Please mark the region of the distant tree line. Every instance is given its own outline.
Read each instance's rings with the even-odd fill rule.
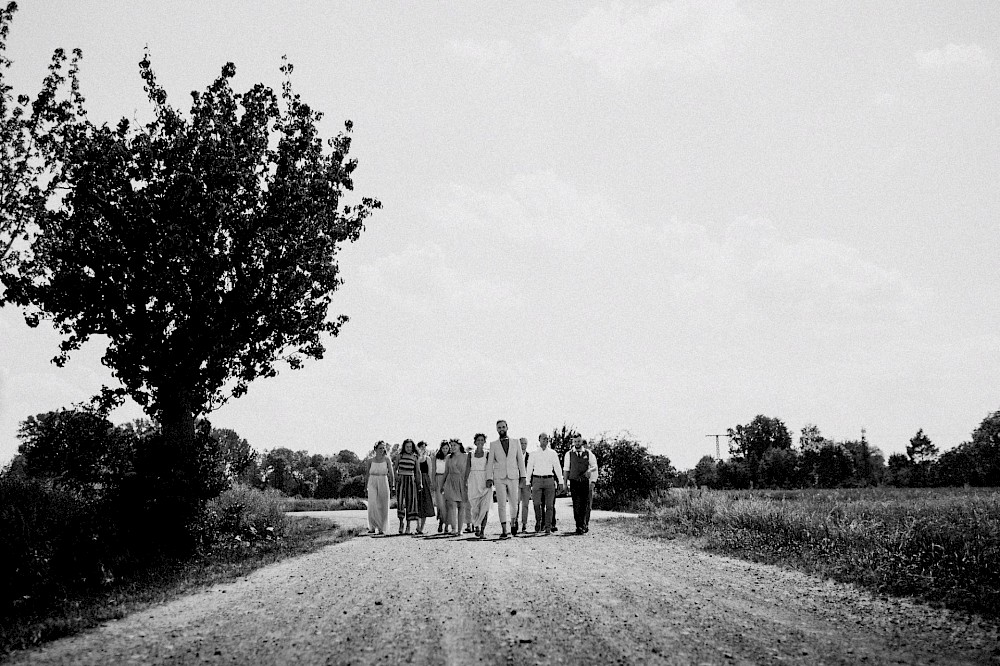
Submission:
[[[16,475],[45,480],[88,494],[108,495],[133,478],[148,488],[154,470],[165,479],[155,487],[162,488],[178,478],[175,459],[153,465],[146,459],[154,452],[160,456],[170,451],[150,445],[163,435],[155,422],[143,419],[116,426],[95,410],[80,407],[31,416],[19,425],[20,450],[7,471]],[[261,489],[271,488],[289,496],[319,499],[366,496],[366,465],[372,453],[362,458],[347,448],[331,456],[283,447],[258,452],[234,430],[212,428],[208,421],[199,420],[200,465],[191,476],[192,491],[211,496],[235,481]],[[588,442],[601,464],[595,491],[596,507],[621,507],[647,499],[669,488],[676,472],[666,456],[652,454],[629,433],[602,434]],[[550,442],[562,461],[578,431],[565,425],[552,431]],[[399,450],[398,442],[391,447],[390,457],[395,460]]]
[[[939,455],[938,448],[921,429],[910,439],[905,454],[897,453],[885,458],[881,450],[864,439],[840,441],[828,440],[813,423],[803,427],[796,447],[785,424],[778,418],[758,415],[749,423],[728,429],[731,456],[728,460],[717,460],[711,456],[704,456],[694,468],[678,475],[678,483],[714,488],[743,489],[751,488],[856,487],[887,485],[904,487],[955,486],[1000,486],[1000,411],[989,414],[973,432],[971,439]]]

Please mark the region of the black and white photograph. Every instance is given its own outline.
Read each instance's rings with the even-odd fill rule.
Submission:
[[[1000,2],[776,2],[764,0],[623,0],[567,2],[264,0],[0,0],[0,664],[544,665],[609,664],[1000,664]]]

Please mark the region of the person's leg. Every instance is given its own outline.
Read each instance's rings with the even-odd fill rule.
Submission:
[[[585,489],[589,483],[587,480],[574,480],[570,482],[570,487],[576,532],[583,533],[583,524],[584,510],[586,503],[586,494]]]
[[[542,489],[540,500],[543,506],[544,515],[542,528],[547,533],[551,531],[552,527],[552,517],[554,513],[555,485],[554,479],[546,479]]]
[[[494,483],[494,487],[496,491],[498,515],[502,530],[502,536],[507,534],[508,529],[508,518],[507,511],[508,507],[507,486],[502,479]]]
[[[534,507],[535,521],[535,531],[538,532],[544,529],[544,511],[542,483],[543,479],[537,479],[532,481],[532,499]]]
[[[451,533],[454,525],[457,521],[457,513],[458,509],[456,501],[446,499],[446,514],[444,530],[445,533]]]
[[[589,531],[589,525],[592,509],[595,486],[595,482],[588,482],[588,503],[586,508],[585,523],[585,531]]]
[[[520,494],[520,516],[519,516],[522,532],[527,531],[528,515],[530,506],[531,492],[530,487],[526,484],[523,488],[519,488]]]
[[[517,534],[518,529],[517,516],[519,508],[519,481],[516,479],[507,479],[503,482],[507,485],[507,495],[511,504],[510,508],[511,514],[511,535]]]

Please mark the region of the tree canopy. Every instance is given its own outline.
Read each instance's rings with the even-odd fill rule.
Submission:
[[[167,92],[158,84],[147,53],[139,65],[154,119],[139,127],[123,118],[115,127],[91,125],[63,137],[67,144],[58,176],[69,189],[56,207],[38,214],[38,232],[17,270],[2,275],[8,300],[25,307],[29,326],[48,318],[64,337],[56,361],[59,365],[94,334],[106,336],[109,344],[102,360],[124,387],[105,391],[105,397],[129,395],[161,424],[169,441],[192,442],[195,417],[246,391],[252,379],[276,375],[279,361],[298,369],[306,358],[323,358],[325,334],[336,336],[347,317],[327,318],[333,292],[341,285],[337,255],[340,245],[358,239],[366,219],[381,203],[367,197],[352,205],[344,202],[357,162],[349,157],[351,121],[339,135],[324,143],[317,128],[322,116],[292,91],[290,63],[281,66],[285,79],[279,94],[261,83],[240,94],[230,87],[236,68],[229,62],[206,90],[194,92],[187,116],[168,104]]]
[[[46,204],[62,184],[58,166],[75,134],[82,129],[83,99],[80,93],[77,75],[81,52],[75,49],[70,59],[62,48],[54,52],[40,90],[33,99],[25,94],[15,94],[7,76],[13,64],[6,54],[10,26],[17,9],[16,2],[9,2],[0,12],[0,270],[7,269],[16,262],[16,246],[29,240],[32,226],[44,212]]]

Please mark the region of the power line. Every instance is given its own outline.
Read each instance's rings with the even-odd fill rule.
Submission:
[[[705,437],[715,437],[716,443],[716,459],[721,461],[719,438],[724,436],[728,437],[728,434],[709,434]]]

